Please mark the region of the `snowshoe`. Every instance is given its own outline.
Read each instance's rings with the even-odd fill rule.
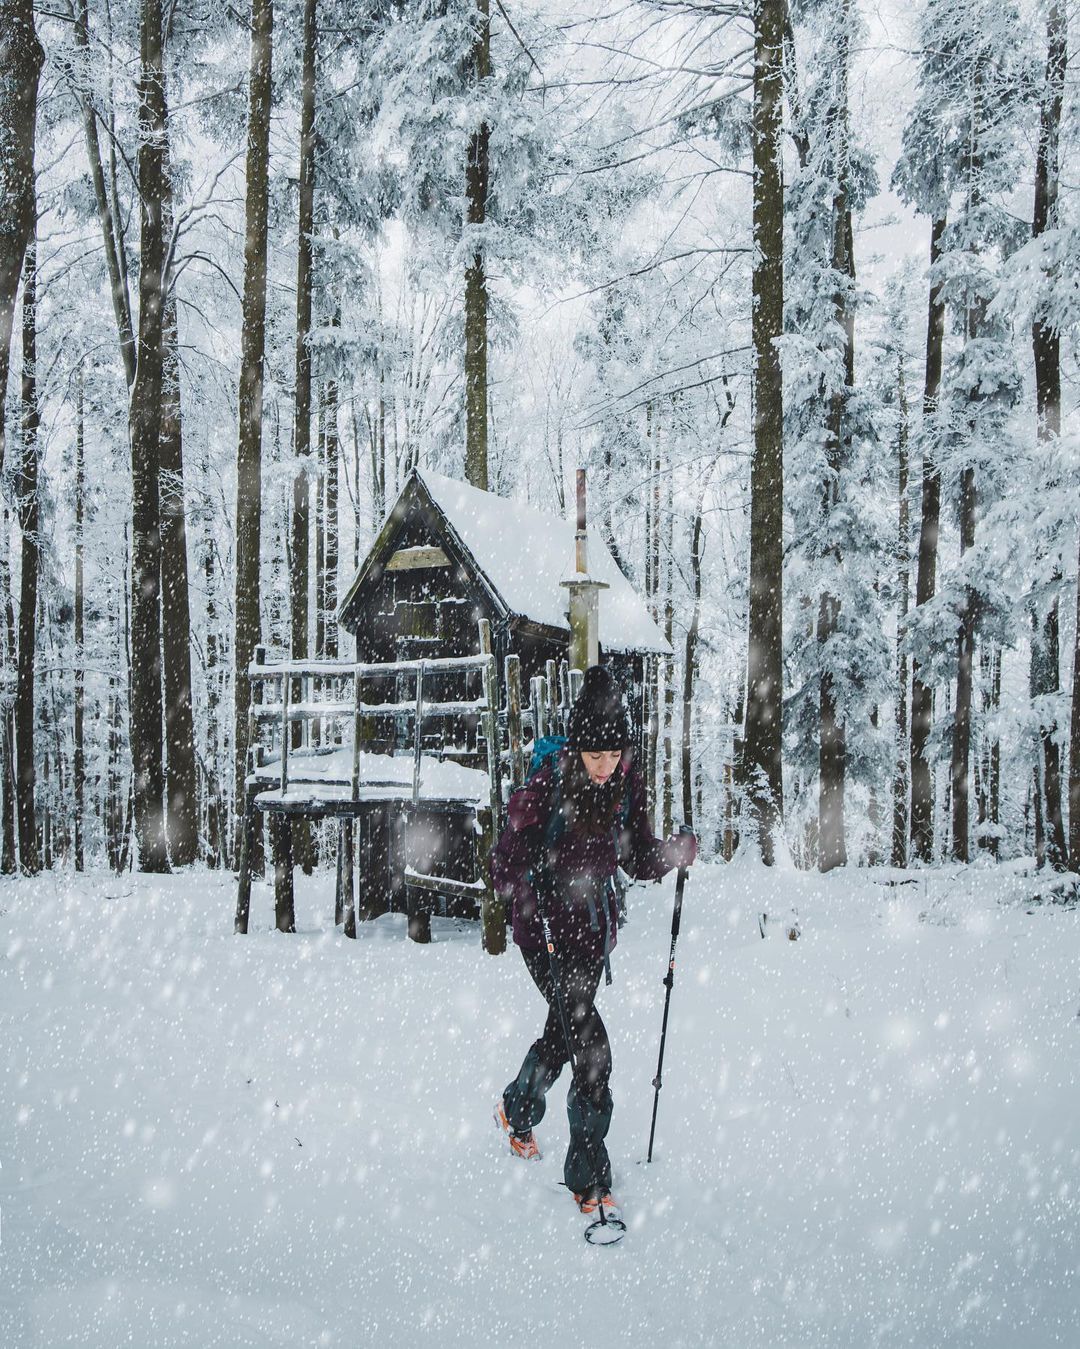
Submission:
[[[599,1245],[615,1244],[625,1235],[626,1225],[620,1208],[611,1193],[598,1187],[592,1187],[583,1194],[575,1194],[574,1198],[581,1213],[590,1220],[585,1232],[585,1238],[590,1244]]]
[[[498,1099],[493,1110],[493,1117],[496,1124],[506,1135],[512,1152],[517,1157],[529,1161],[541,1159],[541,1154],[532,1131],[525,1134],[518,1134],[514,1132],[506,1115],[502,1100]]]

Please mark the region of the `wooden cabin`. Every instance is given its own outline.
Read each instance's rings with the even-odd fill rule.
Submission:
[[[473,918],[484,912],[487,949],[499,949],[486,873],[486,853],[498,832],[502,805],[523,775],[533,737],[563,730],[576,689],[567,659],[570,636],[567,581],[574,569],[576,524],[419,468],[411,472],[339,608],[339,625],[355,639],[354,658],[317,662],[269,661],[261,651],[253,667],[252,726],[271,728],[277,743],[255,745],[248,780],[248,832],[261,811],[269,819],[275,858],[278,925],[291,931],[292,822],[298,817],[339,820],[337,913],[348,933],[355,879],[361,918],[405,909],[413,938],[427,940],[430,912]],[[590,584],[599,582],[599,655],[623,688],[639,752],[645,735],[644,699],[650,664],[671,650],[595,530],[587,531]],[[243,865],[236,928],[245,932],[250,881]]]
[[[339,607],[339,625],[354,636],[358,661],[410,660],[428,655],[461,656],[478,653],[477,620],[490,620],[496,665],[500,672],[509,653],[520,657],[523,686],[546,671],[548,661],[565,661],[570,634],[566,581],[573,573],[575,523],[424,469],[412,471]],[[618,567],[597,530],[587,530],[591,577],[605,585],[600,600],[600,659],[622,686],[640,751],[644,724],[644,694],[647,663],[671,651],[641,600]]]

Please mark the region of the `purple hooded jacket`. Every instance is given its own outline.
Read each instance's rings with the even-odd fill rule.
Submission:
[[[667,843],[654,836],[642,777],[626,755],[618,770],[628,775],[629,813],[625,827],[620,833],[618,856],[613,833],[588,837],[565,830],[556,845],[553,870],[558,896],[548,909],[555,949],[600,958],[604,948],[604,913],[599,913],[599,931],[592,930],[588,903],[567,898],[576,891],[593,893],[597,906],[606,905],[610,950],[616,943],[616,909],[610,886],[605,884],[619,865],[635,879],[659,879],[673,867]],[[533,779],[510,796],[507,824],[491,856],[491,874],[496,891],[512,908],[514,942],[527,951],[544,948],[536,895],[526,873],[540,858],[547,824],[554,804],[554,766],[548,761]],[[560,751],[562,771],[573,751]]]

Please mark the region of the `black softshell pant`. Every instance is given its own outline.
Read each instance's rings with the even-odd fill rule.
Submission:
[[[559,957],[560,984],[580,1080],[571,1083],[567,1104],[570,1130],[570,1142],[564,1166],[564,1183],[578,1195],[592,1187],[611,1188],[611,1168],[605,1142],[613,1107],[609,1086],[612,1064],[608,1035],[594,1002],[604,964],[601,958],[570,954]],[[559,1076],[568,1059],[563,1026],[554,995],[548,952],[521,950],[530,974],[549,1006],[543,1034],[530,1048],[515,1079],[504,1090],[503,1101],[508,1121],[515,1133],[527,1134],[544,1118],[547,1092]]]

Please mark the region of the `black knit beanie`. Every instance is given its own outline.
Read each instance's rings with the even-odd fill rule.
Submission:
[[[577,750],[592,751],[623,749],[630,743],[629,721],[618,687],[608,672],[600,666],[591,666],[585,672],[583,686],[571,712],[568,731],[568,746]]]

